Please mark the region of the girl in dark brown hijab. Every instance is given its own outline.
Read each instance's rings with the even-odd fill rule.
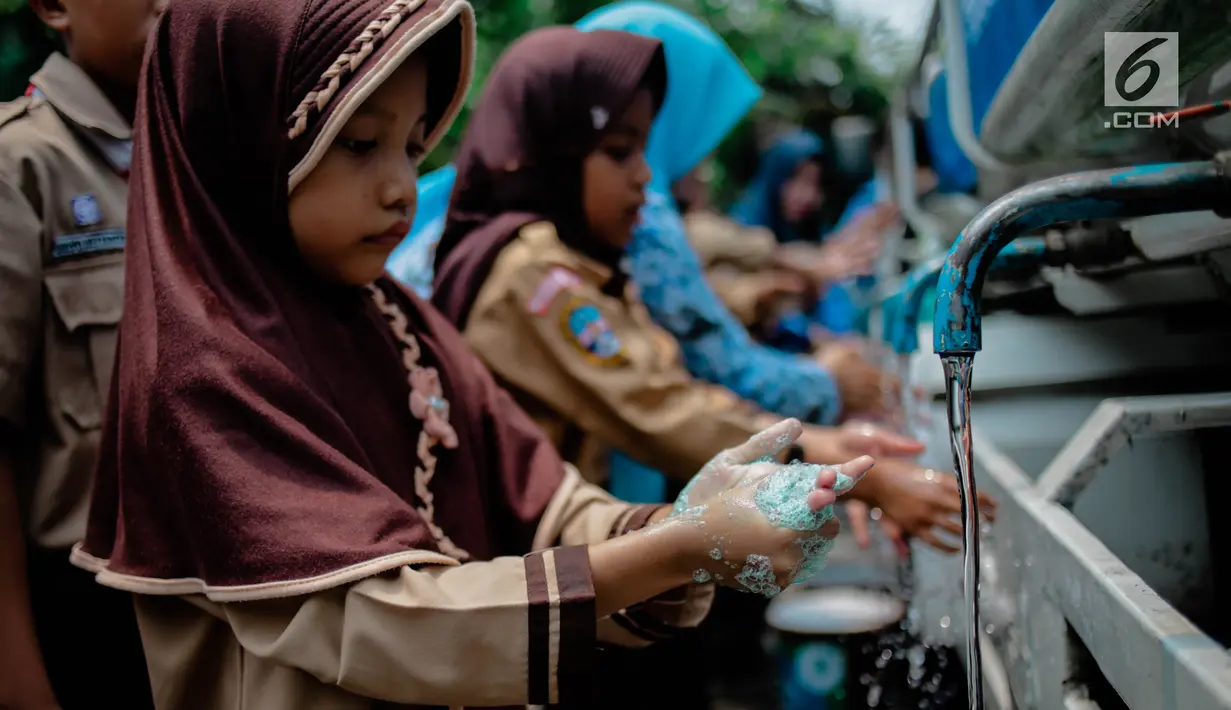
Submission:
[[[144,68],[132,178],[125,311],[87,538],[72,555],[103,584],[133,593],[159,708],[234,709],[371,708],[374,704],[476,706],[582,702],[596,644],[640,642],[643,629],[697,624],[707,607],[710,588],[690,584],[695,570],[719,570],[706,535],[725,534],[733,555],[764,553],[785,576],[800,562],[796,534],[746,515],[752,488],[733,485],[767,473],[764,465],[744,465],[791,443],[800,427],[789,421],[716,458],[694,491],[707,506],[643,532],[639,529],[668,515],[665,509],[628,506],[581,482],[433,309],[397,287],[383,273],[384,260],[414,214],[417,163],[447,129],[465,95],[473,58],[474,18],[464,0],[191,0],[172,4],[157,28]],[[819,477],[810,504],[832,503],[833,474]]]

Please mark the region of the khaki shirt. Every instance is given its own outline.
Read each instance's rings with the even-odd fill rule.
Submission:
[[[123,260],[127,191],[126,175],[131,152],[131,128],[80,68],[56,53],[31,80],[38,93],[0,106],[0,421],[16,431],[22,448],[15,453],[19,488],[29,533],[36,544],[50,548],[68,548],[84,536],[92,477],[113,362],[123,297]]]
[[[652,506],[630,506],[585,483],[571,466],[542,519],[535,537],[535,554],[453,566],[404,567],[355,583],[303,597],[218,604],[201,596],[135,595],[135,606],[158,710],[351,710],[411,706],[511,706],[529,703],[535,683],[545,690],[548,703],[577,702],[561,691],[569,687],[583,692],[593,683],[587,677],[561,677],[566,666],[580,675],[593,661],[594,643],[639,647],[699,625],[709,611],[714,585],[690,585],[598,621],[568,617],[567,601],[557,598],[566,586],[589,576],[588,569],[568,569],[558,547],[593,544],[644,525]],[[551,623],[538,626],[527,621],[535,604],[551,606]],[[536,585],[527,572],[534,560],[551,577]]]
[[[739,224],[722,215],[707,211],[694,211],[684,216],[683,220],[689,241],[705,268],[726,264],[745,271],[755,271],[772,268],[778,244],[772,232],[764,227],[750,227]]]
[[[477,297],[463,333],[471,347],[547,433],[567,460],[577,463],[588,480],[599,481],[605,477],[604,454],[611,446],[678,480],[688,480],[717,452],[739,444],[778,418],[755,411],[727,389],[693,378],[683,363],[677,341],[654,322],[631,288],[621,298],[603,294],[602,287],[612,276],[610,269],[564,246],[551,223],[541,222],[523,228],[519,236],[501,252]]]
[[[760,273],[774,268],[774,256],[779,247],[773,233],[762,227],[746,227],[716,213],[705,211],[694,211],[683,218],[685,229],[690,243],[707,271],[707,277],[716,294],[744,326],[753,326],[764,316],[761,297],[763,282]]]

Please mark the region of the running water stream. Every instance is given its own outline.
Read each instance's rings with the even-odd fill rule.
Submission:
[[[966,654],[967,670],[968,705],[970,710],[984,710],[980,637],[979,591],[980,565],[979,543],[980,529],[976,491],[972,463],[972,440],[970,422],[971,377],[973,362],[973,353],[942,357],[946,385],[946,396],[950,442],[960,489],[961,515],[963,532],[964,600],[967,622]]]

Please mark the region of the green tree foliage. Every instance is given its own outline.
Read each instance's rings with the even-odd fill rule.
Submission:
[[[761,136],[780,125],[806,125],[824,134],[832,118],[852,112],[879,117],[884,113],[894,72],[901,62],[901,41],[882,23],[865,21],[855,24],[839,22],[825,0],[667,0],[703,20],[719,33],[765,90],[765,98],[721,146],[713,163],[713,185],[720,203],[727,201],[755,168]],[[598,0],[472,0],[480,21],[475,87],[468,100],[472,106],[493,62],[510,42],[533,27],[574,22],[605,3]],[[448,162],[465,125],[465,113],[424,167],[430,169]]]
[[[27,0],[0,0],[0,101],[6,101],[24,92],[28,83],[28,78],[41,64],[56,45],[54,37],[28,8]]]
[[[765,90],[765,98],[719,149],[713,165],[714,186],[720,201],[727,199],[754,168],[759,138],[780,125],[806,125],[824,134],[832,118],[852,112],[880,117],[884,111],[894,68],[899,63],[903,43],[882,24],[838,22],[827,0],[668,0],[673,4],[705,21],[721,35]],[[468,102],[472,106],[494,61],[509,43],[532,28],[548,25],[571,23],[604,4],[599,0],[472,0],[479,22],[475,83]],[[8,99],[23,91],[29,76],[55,44],[26,7],[26,0],[0,0],[0,99]],[[450,160],[466,122],[466,112],[428,159],[425,169],[435,168]]]

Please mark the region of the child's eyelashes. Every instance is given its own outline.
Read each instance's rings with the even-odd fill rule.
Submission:
[[[633,147],[615,146],[605,146],[602,151],[617,162],[623,163],[631,157],[635,151]]]
[[[373,140],[362,140],[339,137],[335,142],[336,145],[344,150],[359,156],[369,155],[377,149],[378,145],[377,141]]]
[[[335,140],[335,145],[351,154],[361,157],[369,156],[375,153],[380,149],[381,143],[377,140],[365,140],[340,137]],[[419,161],[426,155],[426,149],[421,142],[415,141],[405,146],[405,153],[411,160]]]

